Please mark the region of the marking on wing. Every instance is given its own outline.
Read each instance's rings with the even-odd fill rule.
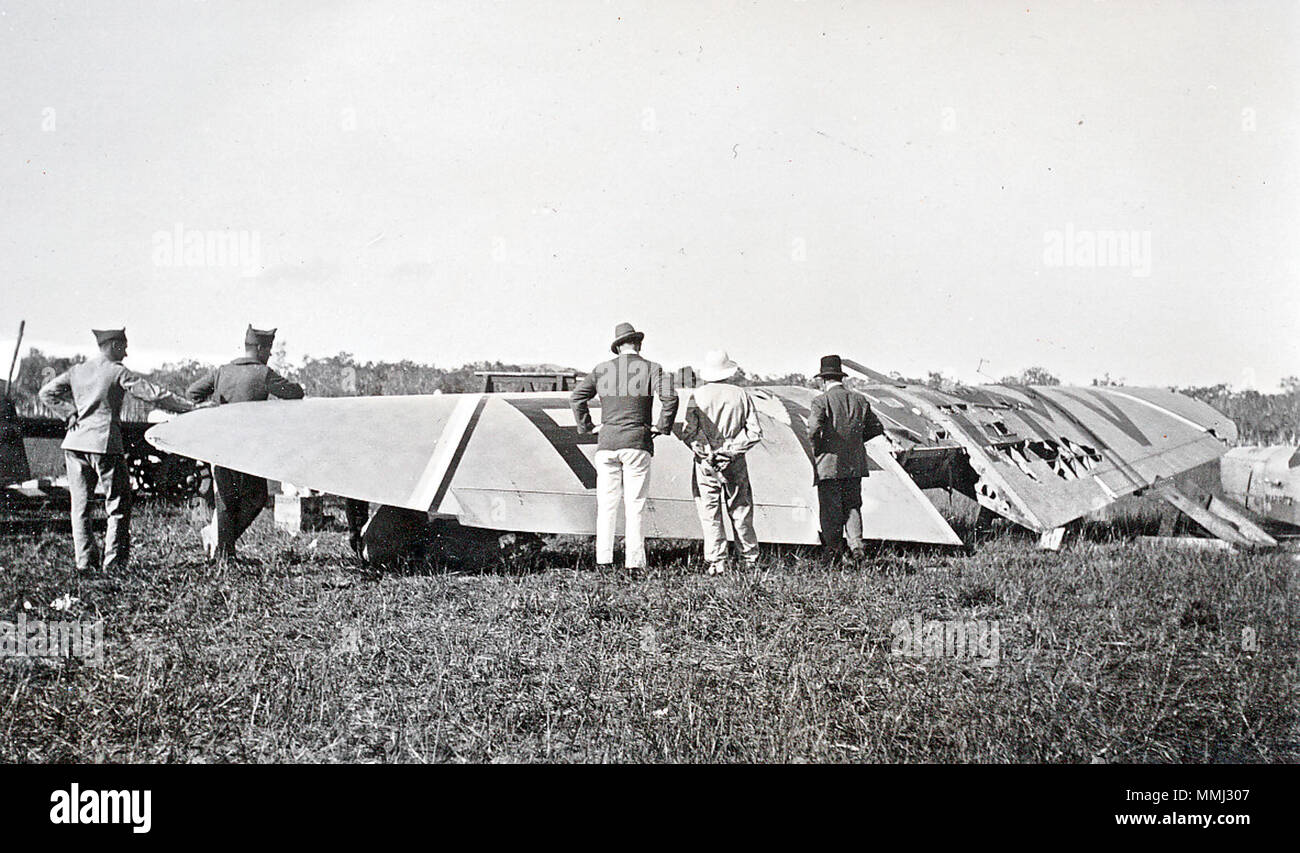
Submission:
[[[1142,446],[1148,446],[1152,443],[1135,423],[1115,404],[1096,393],[1096,389],[1079,389],[1079,394],[1073,389],[1059,387],[1051,390],[1078,403],[1108,422],[1135,442]],[[1070,418],[1086,425],[1085,419],[1063,407],[1059,407]],[[1088,392],[1101,406],[1088,401],[1081,395]],[[1044,395],[1045,399],[1054,404],[1060,406],[1058,402]],[[1094,431],[1089,427],[1089,433],[1095,435]]]
[[[463,397],[458,401],[445,427],[439,437],[425,469],[411,494],[408,504],[426,509],[436,509],[443,499],[477,421],[486,403],[486,397],[482,394],[470,394]]]
[[[1100,387],[1092,390],[1116,395],[1144,405],[1156,410],[1167,416],[1189,425],[1202,432],[1208,432],[1206,427],[1159,405],[1138,397],[1115,390],[1111,388]]]
[[[563,459],[584,489],[591,490],[596,487],[596,470],[590,459],[583,453],[581,446],[598,444],[598,435],[594,433],[583,434],[579,431],[568,400],[562,397],[534,398],[511,398],[506,401],[528,419]],[[600,423],[599,417],[601,410],[598,405],[589,408],[593,423]],[[560,415],[559,419],[548,413],[556,413]],[[567,424],[560,420],[567,416]]]
[[[811,412],[810,408],[792,400],[783,397],[779,400],[789,419],[789,424],[807,459],[811,465],[814,483],[816,479],[816,461],[810,438],[808,434],[806,421]]]

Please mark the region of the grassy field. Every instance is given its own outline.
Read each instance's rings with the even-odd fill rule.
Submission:
[[[66,524],[0,534],[0,619],[104,619],[105,662],[0,659],[0,762],[689,761],[1270,762],[1297,760],[1297,566],[1291,554],[1249,555],[1171,550],[1115,538],[1110,528],[1093,525],[1058,554],[1037,551],[1029,538],[1002,527],[970,553],[885,546],[866,570],[820,567],[799,549],[767,551],[759,572],[703,577],[695,548],[669,544],[651,550],[657,567],[636,580],[598,575],[584,540],[557,540],[525,562],[469,572],[431,565],[402,572],[371,573],[348,556],[341,531],[294,537],[273,529],[268,511],[246,538],[247,561],[223,570],[204,562],[187,514],[155,504],[136,513],[134,565],[123,575],[75,575]],[[910,657],[891,654],[892,624],[912,620],[997,620],[1001,647],[996,666],[951,656]],[[51,608],[65,594],[79,599],[68,611]],[[1242,648],[1246,628],[1255,631],[1257,651]]]

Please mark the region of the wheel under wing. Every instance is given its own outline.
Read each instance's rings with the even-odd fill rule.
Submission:
[[[565,394],[525,393],[311,399],[232,404],[193,412],[152,428],[146,436],[157,448],[248,473],[374,503],[452,516],[467,526],[540,533],[593,534],[595,522],[595,435],[579,435]],[[811,450],[804,425],[813,391],[800,388],[754,389],[765,440],[747,455],[755,502],[755,523],[760,539],[767,542],[816,544],[819,529]],[[864,532],[868,538],[959,545],[960,540],[889,451],[868,445],[872,474],[863,480]],[[648,537],[701,538],[691,489],[692,455],[675,436],[657,438],[645,524]],[[684,414],[691,391],[682,390],[679,420]]]

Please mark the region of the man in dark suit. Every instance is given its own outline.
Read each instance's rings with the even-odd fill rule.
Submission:
[[[300,385],[284,378],[268,366],[276,330],[258,330],[249,325],[245,338],[245,355],[211,371],[187,388],[187,396],[192,403],[223,404],[266,400],[272,396],[282,399],[302,399],[305,392]],[[235,556],[235,543],[266,506],[268,495],[267,479],[213,465],[213,480],[215,503],[213,522],[202,531],[204,545],[210,556],[225,562]]]
[[[849,551],[855,560],[862,558],[864,551],[861,512],[861,481],[868,473],[865,442],[885,432],[864,396],[847,388],[843,383],[844,376],[840,356],[830,355],[822,358],[817,378],[824,392],[812,401],[808,430],[815,457],[815,480],[818,490],[820,522],[823,544],[829,557],[843,557],[846,533]]]

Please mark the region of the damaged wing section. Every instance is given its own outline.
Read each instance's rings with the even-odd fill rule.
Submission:
[[[890,393],[911,403],[911,408],[964,450],[971,476],[964,489],[983,506],[1042,535],[1126,495],[1138,492],[1219,457],[1236,433],[1231,421],[1210,407],[1167,390],[1108,387],[1069,388],[1057,386],[988,386],[948,393],[923,388],[891,389]]]

